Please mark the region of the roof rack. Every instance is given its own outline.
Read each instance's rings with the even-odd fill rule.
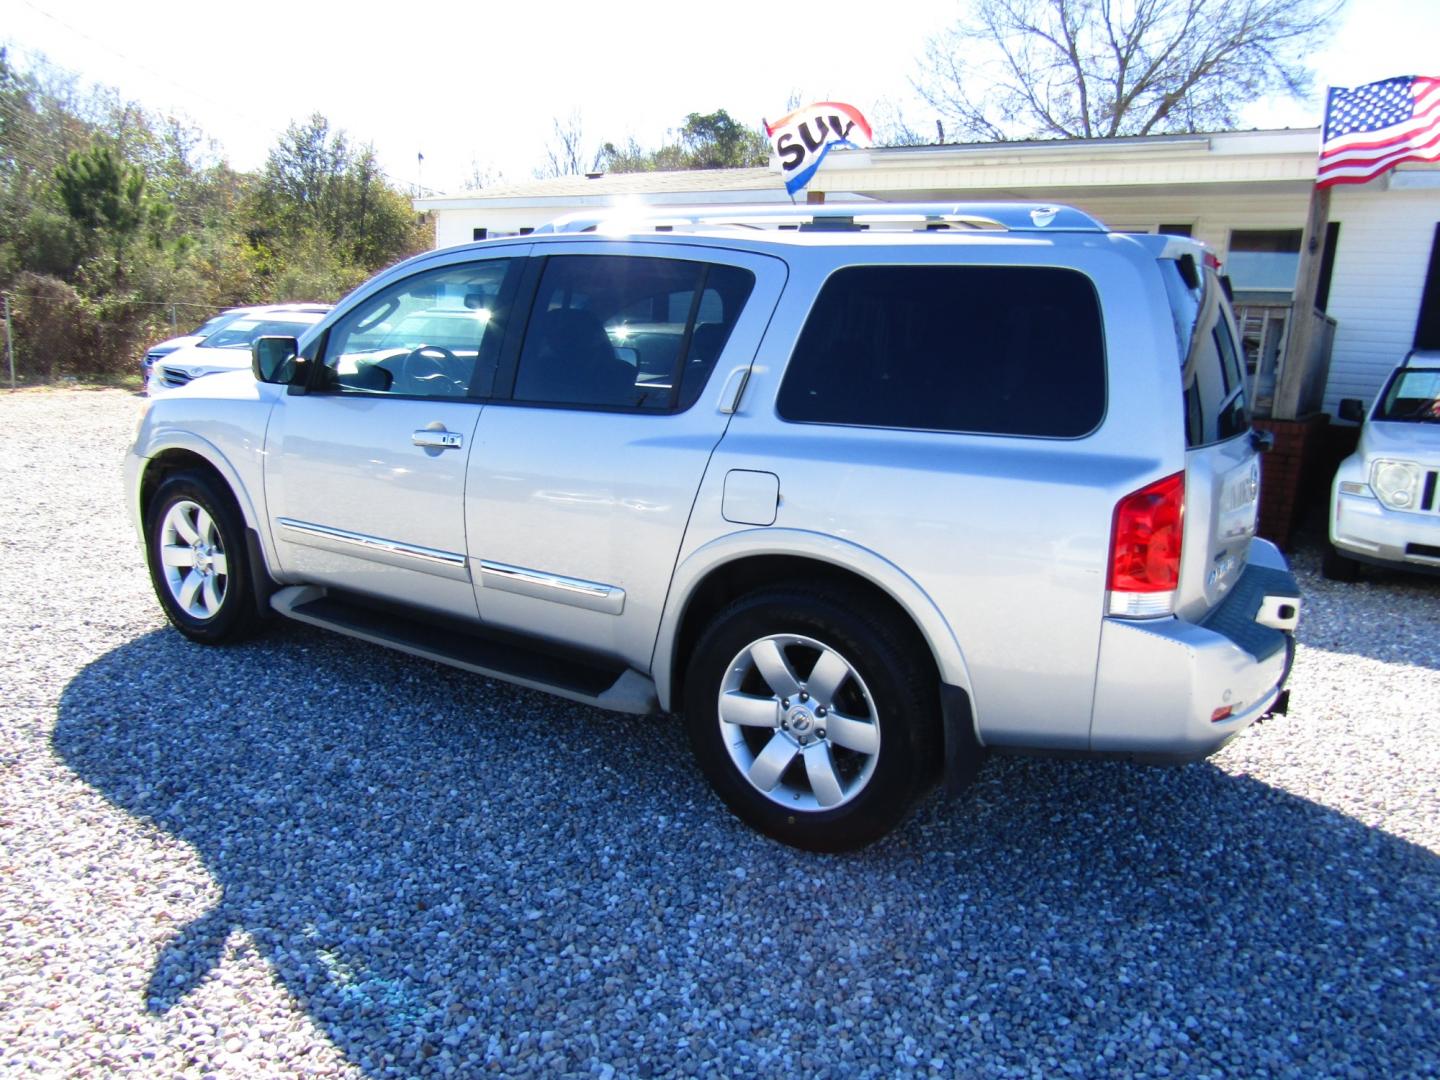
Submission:
[[[806,231],[835,230],[902,229],[908,225],[916,231],[975,230],[1018,232],[1108,232],[1107,227],[1086,213],[1066,205],[1033,203],[902,203],[870,202],[860,203],[721,205],[686,207],[638,206],[610,207],[567,215],[536,229],[535,234],[696,230],[729,227],[802,229]]]

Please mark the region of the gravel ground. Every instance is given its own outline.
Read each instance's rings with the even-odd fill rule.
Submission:
[[[120,461],[139,403],[118,390],[0,396],[0,1069],[7,1075],[227,1076],[574,1075],[1121,1075],[1418,1076],[1440,1070],[1440,580],[1371,575],[1357,587],[1319,581],[1313,548],[1295,556],[1307,597],[1291,715],[1256,727],[1211,761],[1179,770],[997,758],[956,804],[932,798],[892,839],[854,857],[801,855],[748,833],[709,794],[671,723],[606,715],[286,623],[242,648],[207,650],[165,628],[121,507]]]

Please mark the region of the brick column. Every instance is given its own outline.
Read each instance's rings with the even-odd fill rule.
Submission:
[[[1326,414],[1316,414],[1300,420],[1255,419],[1254,427],[1273,433],[1275,440],[1273,449],[1262,456],[1261,499],[1259,533],[1283,549],[1290,548],[1308,501],[1307,494],[1317,489],[1325,461],[1329,418]]]

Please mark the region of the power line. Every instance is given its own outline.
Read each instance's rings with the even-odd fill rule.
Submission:
[[[219,108],[233,117],[273,132],[280,131],[274,125],[243,112],[232,105],[158,71],[137,60],[106,42],[96,38],[54,14],[45,10],[29,0],[21,0],[25,7],[90,43],[99,49],[122,60],[127,64],[169,85],[183,94],[201,99]],[[33,59],[38,52],[21,46],[23,50]]]

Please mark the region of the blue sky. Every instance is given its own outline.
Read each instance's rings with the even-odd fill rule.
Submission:
[[[361,141],[374,141],[386,171],[406,183],[417,178],[417,152],[426,155],[421,178],[426,187],[455,191],[476,162],[520,182],[542,161],[553,118],[579,110],[588,141],[636,139],[654,146],[690,112],[725,108],[750,124],[782,113],[791,94],[848,101],[870,114],[882,100],[898,103],[917,130],[930,131],[934,114],[914,98],[907,78],[917,68],[927,34],[948,24],[958,9],[954,2],[895,0],[862,16],[846,16],[847,8],[734,0],[727,4],[608,3],[548,0],[544,3],[445,2],[383,7],[260,0],[234,7],[179,0],[140,0],[124,5],[96,0],[10,0],[0,38],[23,59],[32,49],[153,109],[182,111],[219,141],[232,164],[255,168],[286,123],[318,110]],[[1247,127],[1317,125],[1324,84],[1352,85],[1399,74],[1440,74],[1440,4],[1410,0],[1352,0],[1329,46],[1316,54],[1317,94],[1310,102],[1266,101],[1246,110]]]

